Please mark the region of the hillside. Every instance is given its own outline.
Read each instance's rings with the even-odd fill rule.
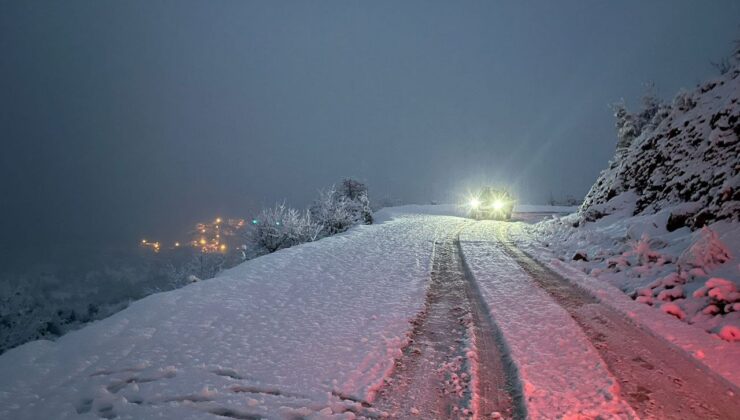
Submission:
[[[594,220],[608,213],[607,203],[618,195],[627,192],[634,193],[636,198],[633,214],[653,214],[669,206],[683,204],[673,212],[667,228],[673,230],[685,225],[695,229],[719,220],[727,219],[740,220],[740,148],[738,119],[740,115],[740,66],[736,66],[722,76],[705,83],[693,91],[679,94],[671,106],[658,111],[652,121],[654,128],[649,125],[625,148],[618,150],[608,169],[603,171],[585,199],[581,209],[584,220]]]
[[[616,286],[635,300],[710,332],[727,341],[740,341],[740,265],[736,262],[740,252],[740,128],[738,121],[740,114],[740,66],[736,65],[719,77],[702,84],[692,91],[679,93],[670,106],[648,100],[640,113],[630,114],[623,109],[617,109],[618,148],[607,169],[602,172],[586,197],[578,213],[540,223],[530,228],[556,257],[573,265],[592,276]]]

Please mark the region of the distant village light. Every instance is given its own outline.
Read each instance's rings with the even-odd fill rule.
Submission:
[[[140,243],[142,247],[148,248],[157,253],[166,248],[169,249],[180,248],[184,245],[190,245],[195,248],[204,253],[226,252],[231,245],[229,239],[238,237],[238,231],[244,227],[245,223],[244,219],[225,219],[218,217],[211,223],[199,223],[195,225],[195,231],[191,233],[192,237],[186,242],[171,242],[175,246],[163,248],[161,242],[154,242],[143,238]],[[258,220],[254,219],[252,224],[257,224]]]

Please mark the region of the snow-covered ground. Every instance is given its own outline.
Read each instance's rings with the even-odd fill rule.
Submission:
[[[718,374],[736,386],[740,386],[740,370],[737,363],[740,358],[740,347],[737,342],[731,342],[722,339],[716,335],[708,334],[701,329],[634,300],[608,282],[585,273],[580,263],[575,264],[571,261],[564,261],[556,256],[565,250],[551,245],[547,247],[533,237],[531,227],[523,224],[510,228],[511,237],[518,247],[540,261],[560,275],[599,299],[599,301],[614,309],[662,340],[694,358],[708,369]]]
[[[544,241],[557,257],[578,267],[591,276],[617,287],[637,301],[705,330],[729,342],[740,341],[740,266],[737,259],[740,254],[740,136],[737,123],[740,116],[740,65],[737,53],[729,67],[720,75],[676,96],[672,104],[661,104],[648,100],[640,113],[617,112],[618,148],[614,157],[588,193],[578,214],[539,224],[530,229],[533,236]]]
[[[591,276],[614,286],[636,300],[718,336],[727,341],[740,341],[740,265],[736,259],[740,254],[740,223],[723,220],[694,231],[685,226],[670,232],[666,229],[670,215],[677,212],[676,206],[670,206],[656,213],[632,216],[634,200],[629,197],[618,196],[609,202],[611,214],[594,222],[583,223],[577,228],[573,225],[580,220],[577,214],[552,219],[527,227],[532,236],[539,239],[556,257],[578,268]]]
[[[490,222],[472,223],[457,216],[465,211],[455,206],[404,206],[378,211],[375,225],[354,227],[349,232],[254,259],[221,274],[217,278],[142,299],[123,311],[53,341],[34,341],[0,355],[0,418],[26,419],[49,418],[198,419],[218,416],[243,419],[262,418],[350,418],[383,415],[370,405],[408,342],[412,320],[423,310],[435,241],[453,234],[467,223],[461,235],[461,250],[495,322],[502,332],[509,358],[515,363],[529,416],[606,414],[630,417],[634,412],[619,395],[620,389],[601,358],[565,310],[530,280],[522,269],[496,245]],[[727,346],[736,346],[644,306],[650,312],[636,311],[637,316],[661,317],[672,322],[656,328],[656,334],[669,340],[673,330],[683,337],[677,344],[728,378],[736,370],[731,361],[706,361],[718,354],[733,355],[718,348],[700,347],[705,339]],[[548,215],[573,210],[520,206],[516,219],[530,222]],[[521,223],[505,224],[519,229],[518,242],[529,241],[527,250],[543,249],[527,235],[569,219],[565,217],[539,224],[528,234]],[[604,285],[608,293],[622,294],[609,283],[576,273]],[[642,306],[626,298],[628,304]]]
[[[444,217],[418,216],[397,218],[378,225],[358,227],[344,234],[263,256],[226,271],[217,278],[142,299],[120,313],[59,338],[57,342],[35,341],[11,350],[0,357],[0,418],[156,418],[201,419],[208,413],[228,415],[235,418],[336,415],[345,419],[364,409],[359,402],[371,398],[405,343],[410,320],[422,309],[434,239],[460,226],[461,219]]]

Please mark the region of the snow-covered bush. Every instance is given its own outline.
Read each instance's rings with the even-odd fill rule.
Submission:
[[[260,255],[270,253],[299,244],[316,240],[324,226],[318,223],[309,211],[301,211],[287,206],[283,203],[279,203],[272,207],[263,210],[255,220],[254,229],[250,230],[247,237],[247,246],[253,255]]]
[[[694,292],[693,296],[698,298],[705,297],[709,298],[708,304],[703,310],[705,314],[711,315],[715,315],[719,313],[727,313],[740,311],[740,293],[734,283],[726,279],[720,278],[711,278],[706,281],[705,285]]]
[[[669,207],[656,214],[632,216],[629,207],[616,210],[600,205],[601,210],[611,214],[595,221],[577,224],[580,214],[557,217],[526,227],[562,261],[567,262],[593,277],[616,287],[636,301],[648,305],[728,341],[740,340],[734,332],[740,331],[740,267],[735,256],[740,255],[740,224],[724,220],[693,232],[686,227],[674,230],[667,229],[665,221],[675,211]],[[621,195],[610,202],[618,201]]]
[[[652,132],[670,112],[672,106],[662,103],[655,95],[651,87],[642,100],[642,107],[638,113],[630,113],[623,101],[613,105],[616,130],[617,128],[617,152],[626,150],[633,142],[639,136],[644,133]]]
[[[255,221],[254,228],[247,230],[246,238],[248,258],[270,253],[303,243],[313,241],[342,232],[358,224],[371,224],[373,219],[366,187],[362,182],[351,179],[345,179],[340,184],[321,191],[311,207],[303,212],[281,203],[262,211]]]
[[[712,269],[725,263],[731,260],[731,256],[727,247],[719,238],[718,233],[708,227],[703,227],[699,233],[699,238],[679,256],[677,264],[680,270],[702,274],[708,272]]]
[[[640,130],[635,119],[634,115],[628,112],[626,106],[623,102],[614,105],[614,116],[616,120],[615,125],[617,132],[617,136],[618,140],[617,145],[617,149],[619,150],[628,148],[639,134]]]
[[[346,179],[338,186],[332,186],[327,189],[320,191],[319,196],[310,209],[311,214],[322,226],[322,236],[330,236],[344,231],[357,224],[371,224],[373,220],[372,212],[367,192],[367,187],[360,182],[350,179]]]
[[[690,110],[694,108],[697,104],[695,99],[690,92],[680,91],[674,98],[673,103],[673,107],[679,111],[685,112]]]

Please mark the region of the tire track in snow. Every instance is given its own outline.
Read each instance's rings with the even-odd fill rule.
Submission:
[[[505,253],[517,262],[526,273],[562,307],[566,310],[581,328],[619,382],[622,396],[642,418],[677,419],[723,419],[736,418],[740,412],[740,400],[737,388],[702,366],[686,354],[678,351],[651,333],[639,327],[613,309],[602,304],[592,295],[562,277],[515,246],[508,238],[508,225],[502,224],[496,228],[496,235]]]
[[[459,231],[436,244],[429,287],[427,291],[424,311],[414,320],[409,344],[395,364],[394,372],[379,391],[373,406],[395,418],[415,416],[422,418],[490,418],[496,412],[503,418],[524,418],[511,395],[522,395],[516,387],[515,376],[509,375],[502,356],[500,337],[469,273],[465,270],[459,247]]]
[[[466,281],[466,294],[472,308],[473,326],[473,338],[475,342],[477,362],[477,370],[475,389],[477,397],[477,403],[474,411],[481,417],[497,412],[501,414],[502,418],[523,419],[527,417],[523,394],[516,366],[511,357],[502,334],[492,318],[490,310],[484,300],[473,275],[464,258],[458,231],[455,242],[456,250]]]

